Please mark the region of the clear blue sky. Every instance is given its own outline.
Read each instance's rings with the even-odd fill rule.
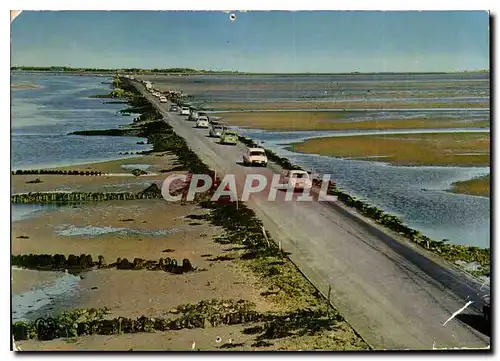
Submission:
[[[489,18],[487,12],[474,11],[434,12],[344,12],[325,11],[295,12],[235,12],[236,20],[231,22],[227,13],[221,12],[74,11],[58,12],[33,12],[24,12],[13,22],[11,30],[12,48],[12,65],[121,68],[125,67],[152,68],[186,67],[202,69],[265,72],[438,71],[489,69]]]

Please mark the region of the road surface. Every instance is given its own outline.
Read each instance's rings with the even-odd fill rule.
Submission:
[[[489,346],[490,338],[456,318],[443,325],[452,315],[470,300],[474,301],[463,313],[478,317],[482,296],[489,292],[489,285],[485,285],[395,234],[380,227],[338,202],[284,202],[282,191],[275,202],[267,202],[267,194],[251,197],[247,204],[254,210],[276,242],[281,242],[284,251],[291,253],[290,258],[307,278],[325,295],[330,285],[332,303],[361,336],[375,349],[402,349],[425,350],[436,348],[483,348]],[[279,172],[279,167],[271,165],[266,168],[245,167],[241,165],[241,157],[245,149],[244,145],[230,146],[219,145],[213,138],[209,138],[207,129],[194,129],[194,122],[187,121],[185,117],[168,111],[169,103],[161,103],[138,82],[132,83],[155,105],[178,135],[182,137],[207,165],[221,174],[236,174],[239,186],[246,173],[260,173],[269,178],[274,173]]]

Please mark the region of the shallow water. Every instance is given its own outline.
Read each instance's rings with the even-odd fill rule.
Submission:
[[[43,213],[52,211],[56,211],[60,209],[60,207],[77,207],[79,206],[78,202],[70,205],[66,204],[65,205],[53,204],[11,204],[11,221],[13,222],[26,219],[35,218]]]
[[[60,76],[20,74],[12,74],[12,83],[27,82],[42,85],[41,89],[12,90],[11,122],[12,132],[12,169],[30,169],[123,158],[118,152],[150,150],[150,146],[135,144],[145,139],[135,137],[84,136],[68,135],[68,133],[79,130],[104,129],[117,128],[121,125],[131,123],[134,115],[117,115],[117,111],[127,106],[123,104],[102,104],[111,99],[91,99],[89,95],[102,94],[110,92],[109,85],[100,83],[111,79],[102,77]]]
[[[58,309],[63,309],[70,299],[78,293],[78,283],[81,277],[66,273],[61,273],[61,276],[48,285],[30,290],[26,292],[12,295],[12,316],[13,322],[20,321],[33,321],[39,317],[43,317],[45,313],[44,310],[49,314],[53,313],[48,308]]]
[[[198,105],[205,105],[209,107],[220,108],[219,104],[229,103],[266,102],[297,102],[297,108],[303,101],[312,102],[316,101],[333,103],[341,101],[367,103],[366,108],[370,108],[370,102],[387,101],[396,103],[401,102],[416,102],[425,104],[436,103],[449,103],[452,109],[454,103],[460,102],[489,104],[489,73],[453,73],[449,74],[333,74],[301,75],[241,75],[237,76],[225,75],[197,75],[186,77],[171,76],[165,77],[159,76],[151,77],[152,82],[159,84],[163,82],[174,88],[185,91],[192,96],[191,103]],[[466,108],[459,110],[466,113]]]
[[[450,239],[451,243],[484,247],[490,247],[490,198],[464,195],[447,192],[453,182],[461,181],[489,174],[490,167],[413,167],[393,166],[386,163],[344,159],[308,154],[295,153],[286,149],[286,144],[317,136],[331,136],[333,132],[268,132],[260,130],[256,131],[241,129],[241,134],[264,142],[264,146],[295,163],[319,173],[331,174],[338,186],[349,193],[401,218],[407,225],[420,231],[433,239]],[[349,132],[338,132],[345,136]]]
[[[120,227],[109,227],[87,226],[81,227],[70,225],[61,225],[57,227],[56,233],[60,235],[69,237],[72,236],[83,236],[96,237],[101,235],[119,233],[117,234],[128,235],[134,234],[141,235],[158,236],[172,234],[180,231],[179,229],[161,230],[156,231],[146,230],[133,229]]]
[[[137,169],[146,171],[148,169],[152,167],[152,165],[148,164],[124,164],[126,165],[121,165],[121,168],[128,170],[132,170]]]

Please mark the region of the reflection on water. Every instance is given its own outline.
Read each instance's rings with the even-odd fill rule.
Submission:
[[[412,167],[394,166],[377,162],[341,159],[332,157],[295,153],[287,150],[285,144],[301,140],[320,132],[270,132],[246,130],[242,129],[241,134],[264,142],[263,145],[295,163],[317,172],[331,174],[340,188],[357,197],[403,219],[408,226],[419,230],[433,239],[450,239],[453,244],[472,245],[483,247],[490,247],[490,198],[464,195],[447,192],[453,182],[461,181],[488,174],[490,171],[489,167]],[[321,132],[323,137],[327,133],[331,137],[331,132]]]

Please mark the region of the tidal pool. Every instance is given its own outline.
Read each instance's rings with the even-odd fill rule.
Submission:
[[[95,237],[106,234],[111,234],[115,233],[128,235],[133,234],[143,235],[158,236],[172,234],[180,231],[180,229],[160,230],[155,231],[147,230],[132,229],[121,227],[114,227],[85,226],[81,227],[70,225],[61,225],[56,227],[56,233],[63,236],[84,236]]]

